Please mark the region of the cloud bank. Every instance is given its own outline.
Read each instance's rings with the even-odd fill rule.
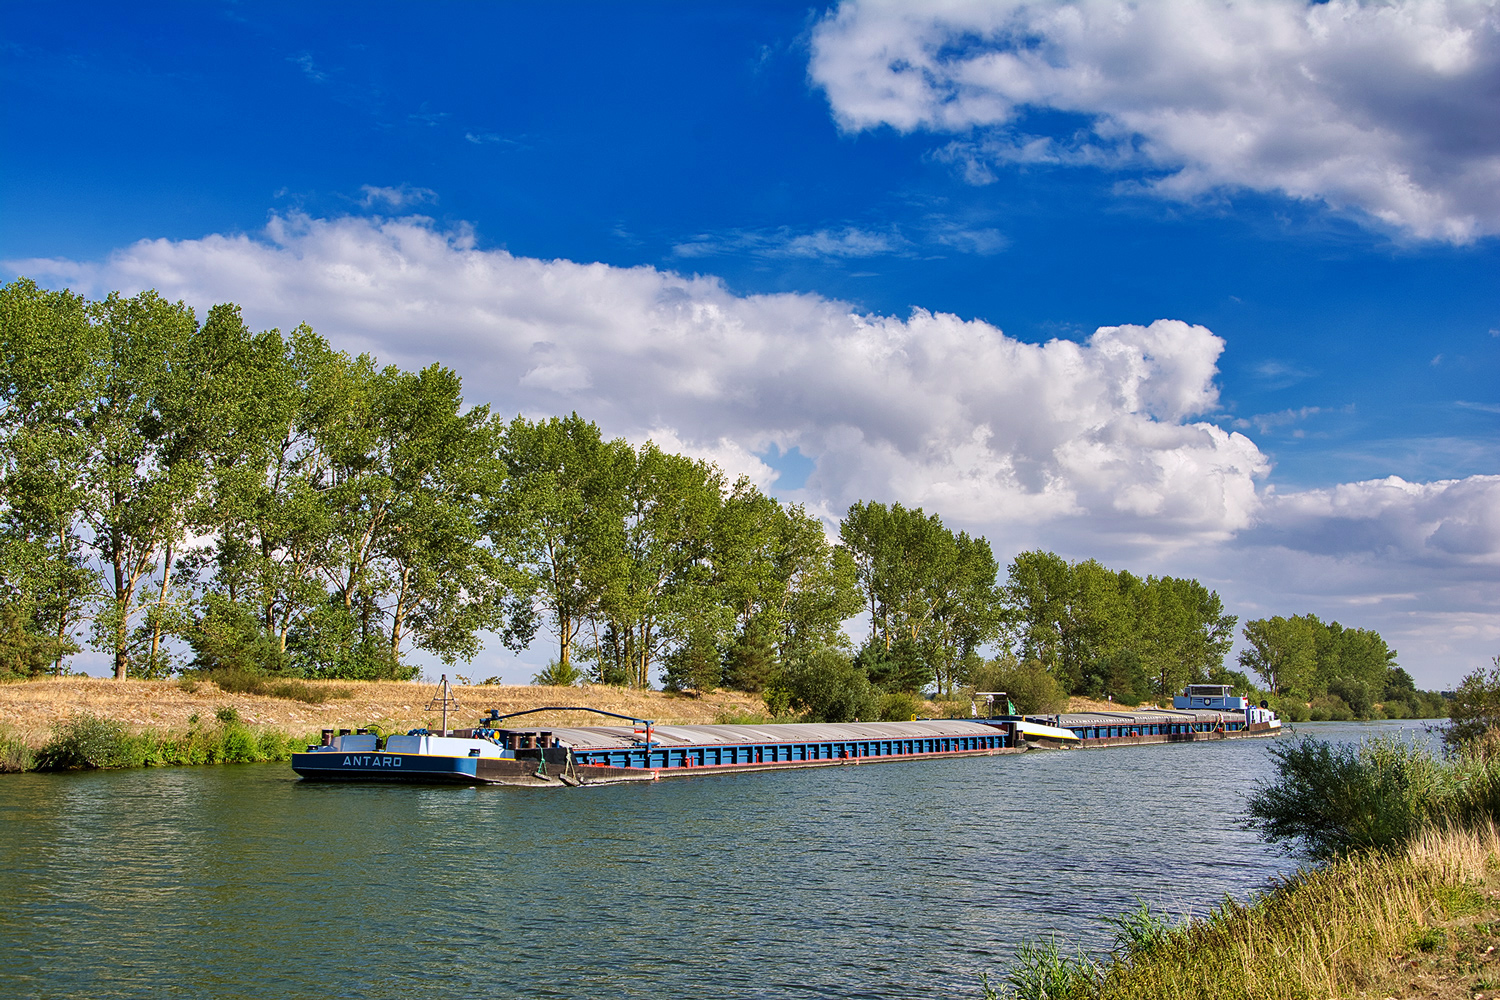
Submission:
[[[984,184],[1002,163],[1081,164],[1146,171],[1148,186],[1162,195],[1189,198],[1220,188],[1272,191],[1358,211],[1418,238],[1464,243],[1500,231],[1500,9],[1494,0],[1452,0],[1215,2],[1135,3],[1118,0],[846,0],[814,28],[810,72],[843,128],[956,133],[958,137],[939,154],[962,165],[969,180]]]
[[[796,448],[816,463],[804,486],[784,494],[835,520],[854,500],[872,498],[921,506],[991,539],[1002,562],[1021,549],[1042,546],[1143,571],[1198,574],[1255,615],[1313,610],[1407,638],[1406,654],[1453,638],[1445,615],[1463,614],[1473,635],[1448,681],[1477,664],[1478,643],[1500,640],[1500,476],[1417,484],[1394,479],[1281,495],[1269,484],[1270,464],[1251,438],[1216,425],[1218,360],[1226,344],[1209,330],[1175,320],[1100,328],[1084,342],[1022,343],[986,322],[917,310],[904,317],[860,314],[844,303],[811,294],[736,295],[713,277],[521,257],[481,247],[467,228],[444,230],[422,217],[321,219],[292,215],[274,218],[263,234],[141,241],[99,262],[13,260],[11,270],[91,295],[147,288],[198,305],[238,301],[253,328],[309,323],[339,346],[409,367],[439,361],[461,372],[470,401],[493,403],[500,413],[554,414],[576,410],[616,434],[709,458],[774,490],[776,473],[756,455]]]

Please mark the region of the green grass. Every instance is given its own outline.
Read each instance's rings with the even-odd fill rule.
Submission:
[[[0,726],[0,773],[15,773],[34,769],[34,752],[28,744],[7,727]]]

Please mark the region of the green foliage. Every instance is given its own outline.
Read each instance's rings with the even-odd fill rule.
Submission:
[[[202,599],[203,612],[197,622],[197,627],[189,632],[188,642],[194,653],[190,666],[193,670],[259,673],[286,673],[291,667],[291,659],[281,647],[279,640],[267,631],[250,607],[240,602],[230,601],[226,595],[210,591]]]
[[[1080,949],[1074,956],[1064,955],[1056,936],[1044,939],[1026,941],[1019,946],[1011,968],[1005,978],[1008,995],[1019,1000],[1068,1000],[1089,997],[1100,976],[1100,968]]]
[[[1003,615],[997,583],[998,567],[987,540],[948,530],[937,515],[925,515],[921,509],[908,510],[901,505],[859,502],[853,505],[840,525],[841,547],[849,554],[872,628],[862,661],[877,684],[896,690],[916,690],[935,679],[941,692],[951,692],[964,662],[977,648],[999,636]],[[911,650],[898,653],[897,643],[905,643]]]
[[[1310,711],[1308,703],[1296,697],[1272,695],[1267,701],[1269,706],[1282,721],[1291,723],[1310,721]]]
[[[917,718],[921,712],[923,705],[922,701],[912,693],[903,691],[895,691],[882,694],[878,702],[877,717],[880,721],[907,721]]]
[[[574,665],[570,663],[565,664],[554,659],[531,679],[534,685],[570,687],[578,685],[583,679],[583,673]]]
[[[913,639],[903,636],[888,647],[878,637],[866,643],[856,656],[854,662],[866,674],[873,685],[884,691],[910,693],[916,693],[933,680],[934,672],[921,646]]]
[[[1349,719],[1431,717],[1433,705],[1429,698],[1417,691],[1411,677],[1394,663],[1396,654],[1376,632],[1321,621],[1315,614],[1287,618],[1275,617],[1247,622],[1243,631],[1248,644],[1238,657],[1241,667],[1255,671],[1289,709],[1282,716],[1299,722],[1292,704],[1298,702],[1308,705],[1306,716],[1316,721]]]
[[[793,695],[782,674],[762,691],[762,698],[768,714],[773,718],[778,719],[791,716],[793,701]]]
[[[1118,649],[1104,656],[1084,671],[1082,694],[1100,700],[1108,698],[1123,705],[1134,706],[1152,697],[1154,688],[1141,657],[1134,649]]]
[[[51,738],[36,755],[36,769],[45,771],[108,768],[131,766],[135,755],[134,741],[123,725],[115,721],[103,719],[86,712],[80,712],[54,726]]]
[[[1067,708],[1068,693],[1046,667],[1037,660],[1019,661],[1011,654],[1005,654],[972,670],[970,679],[971,691],[1006,692],[1020,714],[1036,714],[1057,712]]]
[[[1316,697],[1309,703],[1308,709],[1310,721],[1352,721],[1356,717],[1352,708],[1340,697],[1334,694],[1324,694]]]
[[[724,659],[723,679],[725,687],[758,694],[778,674],[779,664],[770,636],[765,628],[753,622],[744,633],[736,637]]]
[[[1220,597],[1194,580],[1165,577],[1138,578],[1127,572],[1115,572],[1092,560],[1072,564],[1051,552],[1020,553],[1011,563],[1004,592],[1007,617],[1020,658],[1039,661],[1058,679],[1066,693],[1110,694],[1126,698],[1171,697],[1186,683],[1205,681],[1221,664],[1232,643],[1236,617],[1224,614]]]
[[[187,732],[175,734],[150,731],[131,733],[119,722],[102,719],[87,713],[78,713],[54,727],[51,739],[35,756],[35,769],[44,771],[258,762],[286,760],[310,741],[306,738],[297,738],[272,729],[254,729],[243,724],[233,708],[218,711],[218,724],[207,728],[194,724]]]
[[[359,613],[335,601],[331,601],[309,615],[305,623],[291,631],[288,641],[294,671],[311,678],[341,680],[413,680],[419,672],[419,667],[402,663],[384,637],[366,632]]]
[[[668,656],[666,664],[665,683],[668,690],[680,691],[689,690],[702,694],[711,692],[720,686],[724,675],[723,660],[712,633],[705,628],[693,628],[684,642]]]
[[[1314,859],[1324,859],[1362,850],[1387,850],[1401,847],[1448,808],[1449,775],[1423,748],[1393,736],[1379,736],[1354,745],[1334,744],[1308,737],[1273,744],[1268,750],[1275,762],[1276,778],[1256,789],[1247,804],[1251,823],[1264,839],[1274,843],[1293,843]]]
[[[7,726],[0,725],[0,773],[13,773],[31,770],[35,768],[35,755],[30,746]]]
[[[1450,753],[1500,727],[1500,656],[1496,656],[1490,670],[1475,670],[1463,678],[1449,707],[1450,724],[1444,734],[1445,749]]]
[[[0,605],[0,679],[29,679],[53,672],[58,661],[76,650],[76,644],[66,637],[60,640],[54,636],[38,635],[34,626],[33,602],[19,596]]]
[[[1286,618],[1276,617],[1246,622],[1243,633],[1248,645],[1239,653],[1239,663],[1245,670],[1252,670],[1264,680],[1275,694],[1297,694],[1307,692],[1315,676],[1317,664],[1317,640],[1321,625],[1314,616]]]
[[[879,709],[879,697],[866,676],[843,651],[826,647],[795,658],[786,665],[780,683],[787,693],[788,707],[801,713],[807,722],[845,722],[874,719]]]
[[[1138,899],[1138,905],[1136,909],[1116,917],[1106,918],[1106,923],[1115,928],[1114,954],[1129,960],[1148,958],[1164,950],[1181,927],[1150,911],[1146,901]]]

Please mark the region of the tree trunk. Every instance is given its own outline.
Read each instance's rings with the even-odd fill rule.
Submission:
[[[127,648],[128,632],[128,611],[134,593],[126,593],[126,575],[123,564],[124,555],[121,550],[123,544],[117,528],[112,530],[112,557],[118,618],[116,633],[114,657],[115,679],[123,681],[127,678],[129,661]]]
[[[406,598],[409,588],[410,567],[402,568],[400,590],[393,613],[393,619],[391,645],[391,653],[393,660],[398,658],[406,610]]]
[[[173,560],[173,552],[172,543],[168,541],[165,548],[164,559],[164,574],[157,605],[157,612],[153,626],[153,631],[149,664],[154,673],[159,652],[162,627],[161,619],[165,606]]]

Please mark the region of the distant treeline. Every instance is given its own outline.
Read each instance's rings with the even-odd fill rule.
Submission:
[[[181,670],[247,670],[298,677],[407,678],[413,648],[452,662],[471,659],[489,634],[520,651],[548,631],[557,654],[543,679],[647,686],[655,675],[679,690],[734,686],[809,713],[831,684],[878,692],[953,691],[1003,668],[1044,673],[1056,690],[1139,702],[1212,677],[1249,683],[1223,667],[1236,622],[1198,581],[1136,576],[1035,551],[1016,556],[1003,582],[988,541],[946,528],[938,516],[872,501],[853,505],[832,542],[819,519],[697,459],[610,439],[580,416],[504,420],[463,402],[459,375],[436,364],[414,373],[335,350],[313,330],[250,332],[235,305],[215,305],[200,323],[191,309],[150,292],[95,301],[20,279],[0,288],[0,449],[0,677],[62,672],[84,645],[109,655],[116,677],[162,677]],[[1303,687],[1250,663],[1280,693],[1339,694],[1351,707],[1387,697],[1379,676],[1360,666],[1360,690],[1337,686],[1341,668],[1316,669]],[[870,630],[855,651],[843,625],[864,611]],[[849,712],[871,711],[856,689]]]

